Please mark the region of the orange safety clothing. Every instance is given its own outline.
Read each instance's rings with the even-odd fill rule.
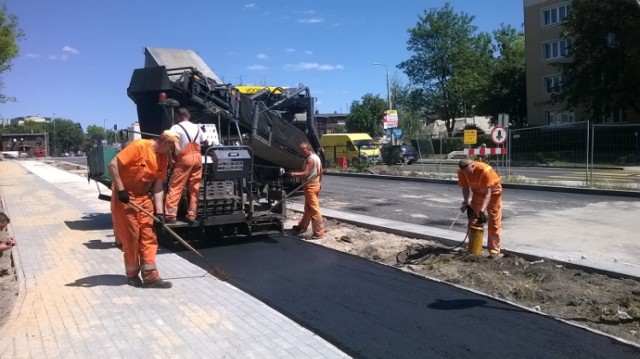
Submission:
[[[130,277],[137,276],[141,271],[143,282],[152,282],[158,279],[159,275],[156,265],[156,257],[158,246],[157,238],[153,228],[153,219],[143,212],[131,205],[120,202],[117,198],[117,191],[114,184],[112,190],[112,212],[114,229],[117,237],[122,243],[126,276]],[[156,153],[153,149],[153,140],[141,139],[134,141],[117,154],[118,164],[118,169],[124,188],[128,191],[130,202],[134,202],[150,212],[154,213],[154,208],[151,198],[150,189],[156,180],[167,180],[168,155]]]
[[[500,253],[500,243],[502,211],[502,191],[501,180],[499,176],[491,166],[483,162],[473,161],[474,167],[473,171],[470,176],[462,170],[458,169],[458,185],[463,188],[470,188],[472,193],[470,207],[476,214],[480,213],[485,197],[485,190],[489,188],[490,199],[487,207],[488,221],[488,248],[491,253]]]
[[[188,193],[187,217],[193,220],[196,220],[199,195],[199,190],[202,178],[202,161],[200,144],[198,140],[201,136],[199,129],[194,138],[192,139],[188,132],[180,123],[173,127],[179,126],[188,140],[188,144],[184,146],[178,155],[177,160],[172,172],[168,191],[165,202],[165,215],[167,219],[174,220],[177,216],[178,204],[182,195],[185,185],[187,185]]]
[[[321,174],[307,183],[304,188],[305,203],[303,215],[298,224],[299,229],[301,232],[305,232],[311,222],[311,224],[314,237],[324,237],[324,224],[321,212],[318,198],[321,187]],[[314,168],[306,179],[303,180],[307,181],[310,178],[321,172],[322,168],[321,162],[319,158],[316,154],[311,154],[310,158],[314,161]]]

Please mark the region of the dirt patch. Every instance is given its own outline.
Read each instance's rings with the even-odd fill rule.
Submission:
[[[326,223],[327,234],[324,239],[312,242],[331,248],[396,267],[422,275],[476,290],[541,312],[604,332],[640,344],[640,282],[630,279],[617,279],[598,274],[590,274],[581,270],[569,269],[546,260],[530,261],[508,254],[500,259],[491,259],[487,254],[479,257],[470,255],[463,249],[451,249],[436,242],[409,238],[361,228],[329,219]],[[287,228],[298,219],[299,213],[290,215]]]
[[[15,304],[18,293],[18,286],[16,274],[11,253],[12,249],[0,253],[0,328],[6,323]],[[6,229],[1,231],[0,232],[0,241],[5,242],[10,236]],[[0,197],[0,211],[3,211],[2,202]]]

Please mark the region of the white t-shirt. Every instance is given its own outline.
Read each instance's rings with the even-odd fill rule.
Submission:
[[[189,121],[183,121],[178,124],[171,126],[170,130],[175,132],[180,135],[180,148],[184,149],[188,144],[190,142],[194,142],[199,145],[203,141],[202,130],[200,130],[199,126]],[[184,133],[186,129],[187,133]],[[188,132],[189,138],[187,135]],[[184,127],[184,131],[182,127]],[[189,139],[190,136],[191,141]]]

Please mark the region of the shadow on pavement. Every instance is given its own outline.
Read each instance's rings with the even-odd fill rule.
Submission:
[[[436,301],[428,305],[429,308],[439,310],[457,310],[468,309],[476,307],[482,307],[490,309],[496,309],[509,311],[524,312],[528,311],[516,308],[512,308],[504,306],[500,306],[486,305],[489,303],[487,301],[479,299],[460,299],[448,300],[436,299]]]
[[[89,249],[111,249],[116,247],[114,242],[113,241],[105,242],[101,240],[97,239],[99,240],[91,240],[87,242],[83,243],[83,245],[87,247]]]
[[[112,274],[101,274],[103,275],[98,275],[81,278],[72,283],[68,283],[64,286],[77,287],[84,287],[107,286],[121,286],[127,284],[126,276],[122,275]]]
[[[110,213],[94,213],[83,216],[81,220],[69,221],[65,221],[65,224],[72,230],[90,231],[91,230],[104,230],[112,228],[112,219]]]

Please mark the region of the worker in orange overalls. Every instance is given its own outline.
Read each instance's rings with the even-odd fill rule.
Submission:
[[[171,153],[179,148],[179,135],[170,131],[164,131],[156,140],[141,139],[133,141],[115,156],[108,166],[113,181],[112,190],[112,213],[114,226],[117,238],[121,241],[124,254],[125,270],[128,284],[136,287],[159,288],[171,288],[171,283],[160,278],[156,265],[156,257],[158,246],[153,219],[129,203],[133,202],[162,219],[164,208],[163,200],[164,194],[163,183],[166,179]],[[117,195],[117,202],[113,199]],[[142,279],[138,276],[142,272]]]
[[[202,178],[202,168],[201,143],[206,143],[203,139],[203,135],[198,126],[190,121],[190,112],[185,108],[179,108],[177,111],[178,123],[172,126],[170,130],[180,134],[180,149],[177,153],[177,160],[174,166],[165,203],[165,214],[167,223],[171,223],[176,221],[177,217],[178,204],[186,184],[189,193],[186,220],[192,224],[195,222],[197,213],[199,190]]]
[[[294,230],[301,234],[305,232],[311,222],[313,234],[309,239],[322,239],[324,236],[324,224],[318,199],[321,187],[322,175],[322,164],[320,158],[313,151],[311,145],[307,142],[302,142],[299,146],[300,153],[306,158],[303,166],[303,170],[299,172],[290,172],[290,177],[299,177],[305,182],[304,189],[305,203],[303,216],[297,225],[293,226]]]
[[[458,184],[462,189],[463,198],[462,211],[467,210],[469,215],[470,223],[475,220],[480,224],[486,223],[488,214],[488,248],[491,255],[497,256],[500,252],[500,243],[502,208],[502,190],[501,179],[491,166],[485,163],[468,159],[463,159],[459,161],[459,168],[457,172],[458,178]],[[469,202],[471,192],[473,194]]]

